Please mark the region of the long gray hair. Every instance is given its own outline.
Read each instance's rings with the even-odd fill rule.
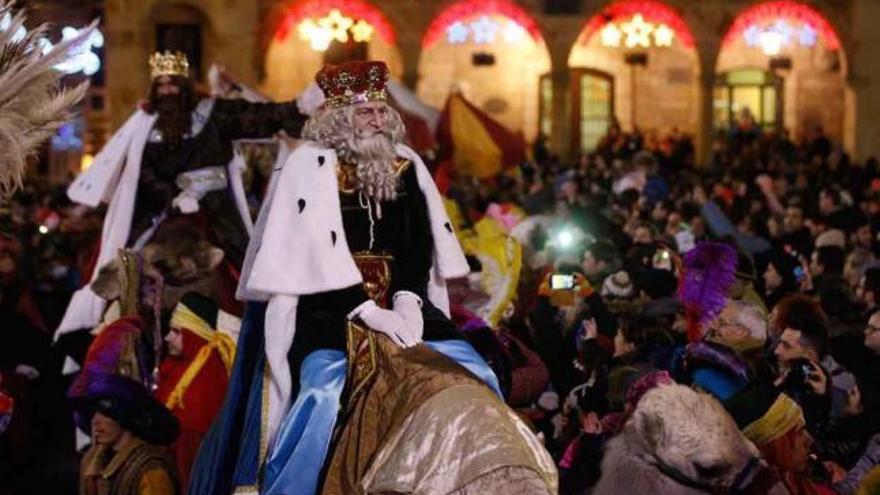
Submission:
[[[342,162],[357,166],[357,183],[360,190],[369,197],[379,201],[392,200],[396,199],[396,191],[397,179],[394,168],[396,157],[395,145],[401,143],[405,135],[405,128],[399,113],[389,106],[387,127],[375,135],[367,138],[360,138],[354,127],[354,112],[356,107],[352,105],[347,107],[323,109],[309,119],[304,127],[302,136],[323,146],[334,149]]]

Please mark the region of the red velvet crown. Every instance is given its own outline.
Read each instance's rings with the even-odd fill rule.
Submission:
[[[324,105],[327,108],[337,108],[359,103],[374,101],[385,101],[387,97],[386,84],[389,78],[389,72],[385,63],[378,61],[357,61],[336,65],[328,65],[316,74],[316,82],[324,93],[326,98]]]

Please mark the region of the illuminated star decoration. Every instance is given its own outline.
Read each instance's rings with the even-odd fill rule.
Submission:
[[[324,51],[328,49],[334,38],[332,31],[325,28],[318,28],[311,34],[310,44],[313,49],[317,51]]]
[[[804,24],[798,32],[798,40],[801,45],[805,47],[812,47],[816,44],[818,37],[817,31],[807,24]]]
[[[469,29],[462,21],[457,21],[447,27],[447,39],[450,44],[461,44],[466,42],[469,34]]]
[[[743,37],[745,41],[747,46],[754,47],[759,44],[760,36],[763,30],[756,25],[752,24],[747,28],[743,30]]]
[[[299,25],[297,29],[301,39],[310,43],[311,49],[318,51],[326,51],[334,37],[332,33],[329,29],[320,26],[311,19],[304,19]]]
[[[9,29],[12,23],[12,18],[11,14],[7,12],[0,19],[0,31],[5,31]],[[27,34],[27,30],[24,26],[20,26],[13,37],[12,41],[17,42],[21,41]]]
[[[650,39],[650,35],[654,28],[653,24],[646,22],[641,14],[637,14],[628,22],[622,24],[621,29],[626,36],[625,43],[627,47],[632,48],[638,46],[646,48],[650,47],[651,43]]]
[[[782,49],[790,46],[796,42],[801,47],[810,48],[815,46],[819,37],[818,29],[807,23],[803,23],[799,27],[788,22],[783,18],[778,18],[763,27],[756,23],[750,25],[741,32],[747,46],[760,48],[766,54],[772,56],[778,54]]]
[[[305,41],[309,41],[311,37],[315,30],[319,29],[317,25],[312,20],[307,18],[302,21],[297,27],[297,31],[301,40]]]
[[[619,47],[620,45],[622,34],[615,24],[609,22],[600,32],[600,40],[602,45],[610,47]]]
[[[350,31],[352,35],[353,40],[358,43],[370,41],[374,32],[374,28],[367,22],[361,19],[351,27]]]
[[[100,58],[91,50],[94,48],[101,48],[104,44],[104,38],[100,31],[95,30],[86,41],[71,52],[71,57],[54,66],[56,69],[67,74],[73,74],[81,71],[88,76],[93,75],[99,71],[101,66]],[[79,30],[75,28],[67,26],[62,29],[62,42],[70,40],[76,37],[80,34]],[[52,48],[51,42],[43,45],[41,49],[44,53]]]
[[[470,27],[473,34],[473,41],[478,44],[489,44],[495,42],[496,33],[498,28],[497,24],[488,17],[484,15],[471,23]]]
[[[660,24],[654,31],[654,42],[656,46],[661,47],[671,47],[674,37],[674,31],[664,24]]]
[[[318,21],[318,26],[328,31],[329,31],[331,38],[341,43],[344,43],[348,41],[348,29],[351,28],[354,22],[350,17],[343,16],[339,10],[333,8],[327,16]]]
[[[775,56],[779,54],[783,46],[785,45],[783,36],[777,31],[772,29],[769,29],[761,33],[760,40],[760,46],[765,55],[770,56]]]
[[[771,29],[775,31],[780,35],[782,42],[782,46],[788,46],[790,43],[794,33],[794,30],[789,23],[788,23],[783,19],[778,19],[773,25]]]
[[[101,67],[101,59],[93,52],[93,48],[100,48],[104,46],[105,40],[103,34],[97,29],[92,32],[89,38],[70,50],[70,55],[66,58],[54,65],[55,69],[66,74],[73,74],[81,72],[87,76],[91,76],[97,73]],[[36,41],[40,51],[43,55],[49,54],[54,48],[54,44],[45,37],[41,37]],[[68,41],[80,35],[80,30],[73,27],[67,26],[62,29],[62,42]],[[11,17],[8,13],[0,19],[0,33],[9,30],[11,23]],[[26,28],[20,27],[12,39],[19,40],[26,36],[27,32]]]
[[[508,21],[502,32],[502,36],[507,43],[514,44],[519,42],[525,38],[526,32],[523,27],[514,21],[510,20],[512,21]]]

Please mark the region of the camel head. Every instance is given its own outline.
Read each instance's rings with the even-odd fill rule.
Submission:
[[[647,392],[639,402],[623,432],[631,442],[638,444],[648,455],[648,461],[667,476],[682,484],[710,493],[728,493],[750,481],[754,475],[758,466],[759,454],[755,446],[744,437],[735,423],[718,401],[709,395],[678,384],[664,384]]]

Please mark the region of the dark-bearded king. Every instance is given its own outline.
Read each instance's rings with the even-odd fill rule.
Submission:
[[[229,263],[237,270],[243,261],[251,221],[248,212],[240,176],[244,163],[234,159],[233,139],[270,138],[282,129],[297,137],[305,120],[295,102],[279,103],[255,103],[246,101],[209,98],[200,99],[189,76],[189,65],[183,53],[154,54],[150,59],[151,87],[148,101],[108,141],[89,169],[76,178],[67,191],[74,202],[94,207],[105,201],[108,205],[100,242],[100,250],[93,276],[124,247],[141,248],[171,221],[184,221],[205,234],[209,240],[223,249]],[[99,323],[105,304],[88,286],[75,293],[57,335],[83,328],[90,328]]]

